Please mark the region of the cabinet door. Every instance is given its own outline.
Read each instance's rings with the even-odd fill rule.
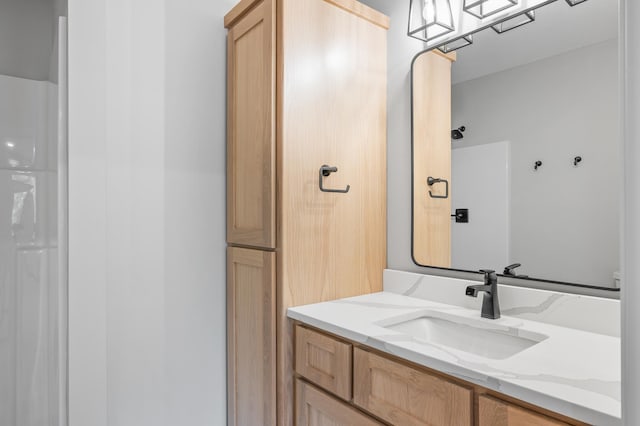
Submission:
[[[275,340],[275,253],[241,248],[227,248],[227,292],[228,352],[228,409],[229,425],[247,426],[258,425],[276,425],[275,358],[276,353]]]
[[[451,191],[456,188],[451,188],[451,58],[432,52],[419,56],[414,64],[413,77],[413,242],[412,252],[414,260],[421,265],[441,267],[451,267]],[[436,183],[431,186],[427,184],[429,177],[444,179],[449,183]],[[448,185],[450,190],[447,198],[433,198],[429,193],[436,197],[445,197]]]
[[[517,406],[508,403],[482,394],[478,399],[479,401],[479,426],[559,426],[568,424]]]
[[[314,383],[347,401],[351,400],[352,394],[352,345],[300,326],[296,326],[295,344],[296,348],[296,357],[295,368],[296,372]]]
[[[382,272],[386,265],[386,126],[387,38],[388,18],[361,3],[351,0],[280,0],[278,4],[279,27],[278,86],[278,253],[279,327],[278,368],[282,374],[279,378],[279,422],[285,425],[293,424],[292,395],[294,382],[289,372],[293,371],[292,328],[285,317],[287,307],[382,291]],[[343,190],[350,184],[348,193],[322,192],[319,187],[319,170],[324,164],[338,168],[337,172],[323,178],[324,188]]]
[[[276,248],[275,223],[276,218],[275,201],[275,79],[275,46],[274,13],[271,0],[265,0],[230,28],[228,35],[228,72],[227,95],[228,99],[227,148],[227,243],[266,248]]]
[[[296,401],[297,407],[296,411],[297,415],[296,422],[296,426],[381,426],[381,424],[342,402],[330,396],[310,385],[298,379],[296,382]]]
[[[472,390],[460,386],[428,373],[357,348],[354,351],[354,404],[388,422],[395,425],[418,426],[472,426]]]

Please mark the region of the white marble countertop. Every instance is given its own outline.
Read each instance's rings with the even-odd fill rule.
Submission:
[[[388,292],[372,294],[288,309],[288,317],[336,335],[442,372],[584,422],[596,425],[621,425],[621,379],[620,338],[519,318],[504,316],[497,320],[481,319],[479,311]],[[504,359],[491,359],[448,347],[418,342],[402,333],[381,327],[391,320],[413,319],[422,316],[427,310],[472,320],[483,327],[498,329],[516,328],[523,331],[543,334],[548,338],[523,351]]]

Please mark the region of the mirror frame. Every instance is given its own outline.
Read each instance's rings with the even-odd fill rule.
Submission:
[[[415,210],[414,193],[415,189],[414,178],[415,164],[414,151],[415,139],[414,131],[415,127],[414,118],[414,65],[419,57],[434,50],[431,48],[416,53],[411,62],[410,81],[410,98],[411,106],[410,110],[411,118],[411,240],[411,257],[414,264],[418,266],[428,268],[433,270],[450,271],[458,273],[475,274],[482,278],[483,273],[473,270],[469,270],[454,268],[449,268],[426,265],[421,264],[416,261],[414,250],[414,238]],[[616,288],[568,282],[539,278],[525,277],[511,277],[497,272],[500,284],[505,284],[504,279],[525,287],[531,287],[531,283],[540,283],[553,284],[571,287],[578,289],[582,288],[596,291],[609,293],[609,297],[614,297],[618,298],[620,293],[621,288]]]

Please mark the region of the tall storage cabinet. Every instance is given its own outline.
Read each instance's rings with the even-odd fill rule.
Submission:
[[[228,265],[227,269],[228,319],[229,425],[294,425],[293,329],[285,314],[288,307],[381,291],[382,273],[386,265],[386,33],[389,18],[353,0],[242,0],[224,19],[228,29],[227,220]]]

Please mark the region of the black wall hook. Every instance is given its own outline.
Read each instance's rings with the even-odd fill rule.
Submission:
[[[535,162],[534,166],[534,170],[536,170],[537,171],[539,167],[541,167],[543,163],[541,163],[543,162],[539,160]]]
[[[576,156],[574,159],[574,163],[573,161],[574,166],[578,166],[578,164],[582,161],[582,157],[580,156]]]

